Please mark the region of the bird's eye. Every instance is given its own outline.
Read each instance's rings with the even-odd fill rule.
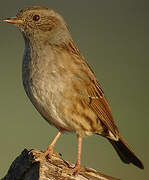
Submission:
[[[33,18],[34,21],[38,21],[40,18],[40,16],[38,15],[34,15]]]

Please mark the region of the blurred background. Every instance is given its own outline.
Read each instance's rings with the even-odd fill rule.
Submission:
[[[12,0],[1,0],[0,15],[1,19],[13,16],[21,9],[27,7],[35,5],[40,5],[55,9],[62,15],[68,24],[73,38],[79,48],[95,72],[98,80],[99,80],[108,99],[116,122],[122,135],[138,156],[144,162],[145,170],[141,170],[132,165],[127,165],[123,164],[112,147],[107,140],[99,136],[84,137],[82,155],[82,165],[94,168],[99,171],[108,175],[121,178],[127,180],[144,180],[149,178],[149,167],[148,163],[149,159],[149,137],[148,133],[149,121],[149,103],[149,54],[147,50],[149,37],[147,29],[149,28],[148,19],[149,15],[147,1],[131,0],[119,1],[121,0],[86,0],[82,1],[78,0],[73,1],[67,0]],[[19,155],[24,148],[45,150],[56,134],[57,132],[56,128],[48,125],[34,108],[26,96],[22,85],[21,76],[21,71],[22,59],[24,48],[24,42],[21,34],[15,26],[0,22],[0,116],[0,177],[4,176],[13,160]],[[65,160],[76,162],[77,146],[77,139],[75,135],[71,134],[64,134],[58,141],[55,147],[55,151],[60,152]]]

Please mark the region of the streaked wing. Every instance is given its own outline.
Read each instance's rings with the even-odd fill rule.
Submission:
[[[116,126],[112,116],[112,114],[109,106],[103,92],[98,82],[96,81],[95,80],[93,84],[92,82],[88,88],[88,92],[90,99],[90,101],[89,105],[92,110],[96,113],[100,120],[101,120],[108,130],[110,130],[115,136],[119,134],[119,132],[117,126]]]
[[[90,67],[85,60],[83,63],[84,67],[86,70],[89,77],[90,81],[87,91],[88,91],[88,96],[89,94],[90,101],[89,105],[92,110],[96,113],[99,118],[103,123],[109,131],[111,131],[114,136],[117,137],[118,134],[119,136],[119,132],[117,127],[114,121],[111,111],[110,107],[104,95],[104,93],[94,74],[94,73]]]
[[[63,49],[69,52],[69,54],[72,54],[71,58],[72,58],[74,63],[75,61],[77,65],[77,70],[76,73],[79,78],[77,79],[82,79],[83,82],[87,81],[86,85],[84,87],[86,88],[82,91],[86,91],[87,90],[88,95],[90,100],[88,105],[97,115],[99,118],[109,131],[111,131],[114,136],[120,135],[117,127],[114,122],[110,108],[104,95],[104,93],[101,88],[95,77],[94,73],[81,54],[77,48],[74,44],[73,41],[69,41],[71,42],[66,46],[66,43],[63,47]],[[79,67],[81,66],[80,71],[82,72],[79,72]],[[83,93],[81,94],[87,94],[85,93],[81,92]],[[79,63],[80,66],[78,66]]]

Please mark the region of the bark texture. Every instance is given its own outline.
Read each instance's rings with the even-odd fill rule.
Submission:
[[[7,175],[3,178],[0,180],[118,180],[118,179],[108,176],[98,172],[94,169],[81,167],[81,169],[78,175],[74,176],[71,171],[71,168],[74,167],[74,164],[70,163],[67,161],[63,160],[59,154],[58,153],[54,153],[51,157],[47,158],[45,158],[45,157],[41,151],[37,150],[30,150],[24,149],[20,155],[14,160],[9,169]]]

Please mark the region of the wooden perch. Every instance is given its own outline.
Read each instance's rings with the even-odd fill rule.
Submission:
[[[118,180],[118,179],[102,174],[93,169],[80,167],[82,168],[81,169],[79,175],[77,176],[72,175],[70,169],[75,166],[74,165],[62,159],[60,155],[58,153],[54,153],[50,158],[45,158],[42,151],[36,150],[29,150],[25,149],[14,161],[11,165],[6,176],[0,180]]]

